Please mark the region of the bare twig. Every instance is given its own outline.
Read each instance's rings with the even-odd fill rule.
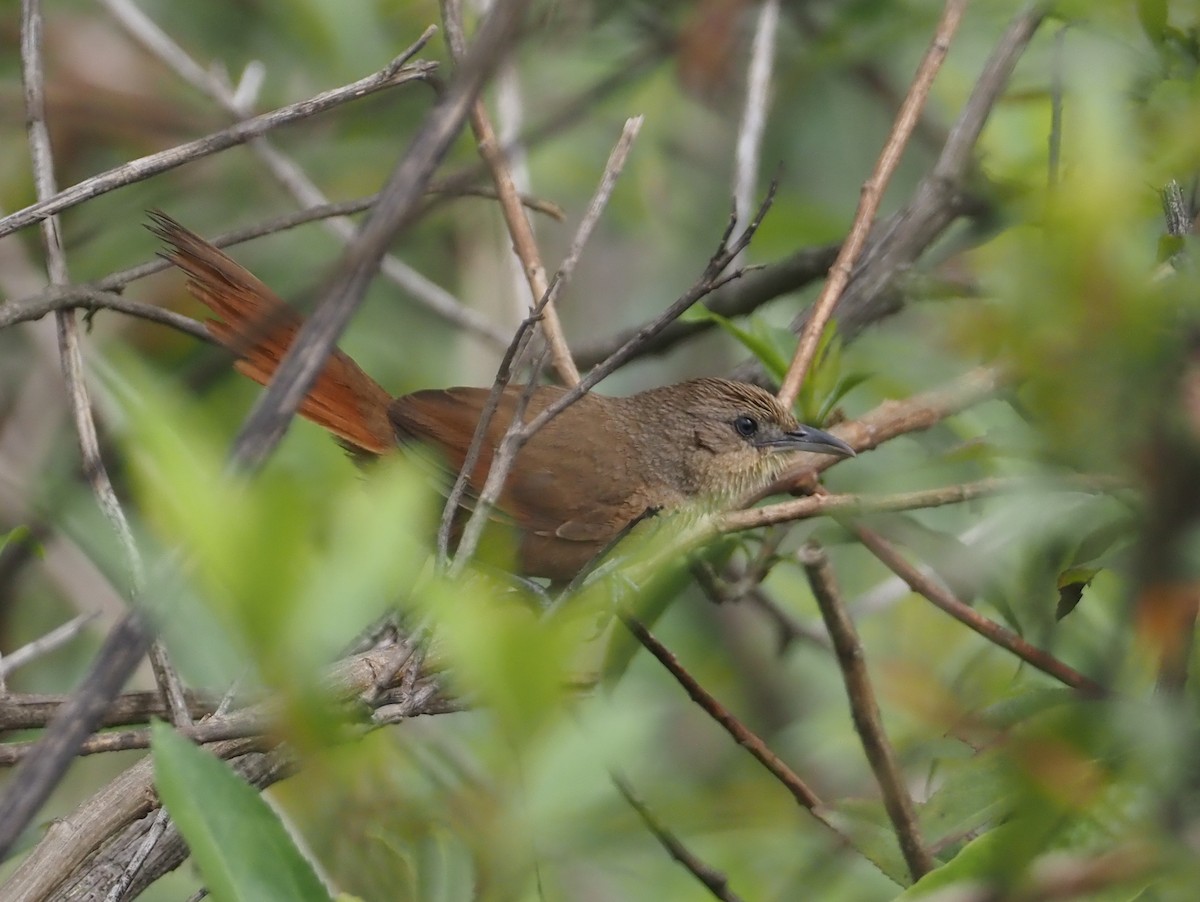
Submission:
[[[404,65],[407,56],[403,55],[382,70],[364,79],[239,123],[229,128],[194,141],[132,161],[88,179],[45,199],[0,219],[0,238],[112,190],[140,181],[186,163],[238,145],[281,125],[311,117],[315,114],[386,88],[415,81],[427,81],[435,64],[422,62]]]
[[[863,187],[858,208],[851,229],[801,335],[795,355],[778,394],[781,403],[790,407],[797,397],[800,387],[812,364],[821,335],[853,272],[853,268],[865,246],[884,192],[919,119],[921,110],[965,10],[967,0],[947,0],[933,40],[922,61],[873,173]]]
[[[741,898],[729,886],[728,876],[705,863],[687,848],[654,814],[637,795],[627,781],[618,774],[610,772],[611,781],[620,794],[638,816],[647,829],[658,841],[673,859],[678,862],[690,873],[717,899],[727,902],[740,902]]]
[[[979,480],[931,489],[882,495],[838,494],[819,494],[767,506],[730,512],[722,516],[719,529],[726,532],[750,529],[826,514],[848,514],[891,512],[929,508],[959,503],[1003,493],[1033,490],[1046,491],[1045,483],[1023,477],[990,477]],[[1108,477],[1066,476],[1055,488],[1065,491],[1104,492],[1125,487],[1125,483]]]
[[[801,778],[767,747],[763,741],[743,724],[705,689],[680,663],[673,653],[668,649],[644,626],[628,614],[619,613],[621,621],[639,643],[657,659],[694,701],[740,745],[744,748],[786,788],[798,804],[810,812],[814,818],[843,842],[848,844],[848,839],[829,818],[823,803]]]
[[[825,276],[837,256],[838,245],[802,249],[781,260],[748,270],[737,280],[726,284],[709,295],[704,305],[711,311],[725,317],[735,317],[748,315],[771,301],[798,290]],[[716,326],[711,320],[675,320],[652,336],[640,340],[633,356],[645,356],[665,353],[686,339],[710,330]],[[581,368],[586,370],[602,362],[642,332],[646,326],[628,328],[596,340],[577,343],[574,357]]]
[[[61,311],[56,314],[60,355],[70,398],[84,469],[100,508],[119,540],[128,573],[128,592],[134,609],[113,629],[94,662],[92,672],[39,741],[39,755],[19,771],[0,801],[0,859],[5,855],[64,774],[80,742],[94,727],[104,706],[116,694],[152,641],[136,610],[145,583],[142,562],[127,521],[104,467],[83,373],[83,359],[73,312]],[[41,53],[42,16],[38,0],[22,0],[21,56],[29,138],[36,190],[42,200],[55,194],[55,177],[45,113],[44,82]],[[51,216],[41,221],[51,283],[64,284],[69,280],[57,219]]]
[[[153,784],[153,766],[148,757],[129,768],[67,816],[55,821],[38,844],[22,860],[0,889],[0,897],[7,902],[30,902],[41,899],[71,876],[99,846],[134,821],[150,813],[157,805]],[[384,648],[351,657],[330,668],[323,681],[329,697],[336,701],[350,701],[377,687],[381,676],[394,662],[394,648]],[[267,743],[274,746],[279,737],[267,740],[258,735],[249,738],[214,742],[208,749],[220,757],[242,755]],[[429,700],[428,710],[440,709],[438,696]],[[378,700],[393,703],[402,702],[385,694]],[[244,711],[229,717],[246,717]],[[200,730],[205,726],[199,723],[191,730]],[[261,713],[265,708],[248,709]]]
[[[504,151],[501,147],[482,99],[476,98],[471,105],[469,119],[480,153],[490,172],[498,194],[501,209],[512,240],[513,251],[521,261],[534,303],[547,294],[548,282],[532,227],[519,201],[519,193]],[[565,339],[554,302],[542,304],[542,331],[550,348],[555,368],[564,384],[573,385],[579,381],[579,374]],[[457,61],[461,61],[467,51],[460,4],[455,0],[443,0],[442,12],[451,51]]]
[[[741,275],[741,270],[722,276],[727,268],[748,245],[760,226],[774,199],[777,183],[773,180],[752,221],[734,238],[735,220],[731,217],[717,249],[695,284],[657,317],[642,327],[606,359],[591,369],[576,385],[524,426],[523,431],[528,438],[546,423],[634,356],[643,343],[652,339],[699,300]]]
[[[149,304],[142,303],[108,291],[103,291],[87,285],[53,286],[34,296],[0,305],[0,330],[28,321],[38,320],[52,312],[82,309],[91,311],[109,309],[168,326],[186,334],[205,341],[213,340],[203,325],[187,316]]]
[[[748,68],[746,98],[736,143],[734,173],[734,194],[735,214],[741,223],[750,215],[756,188],[762,141],[765,128],[779,16],[779,0],[764,0],[758,14]]]
[[[165,833],[170,821],[166,807],[160,807],[140,845],[117,879],[110,888],[105,898],[105,902],[120,902],[123,898],[147,859]]]
[[[869,763],[880,787],[885,807],[895,829],[901,850],[914,883],[936,866],[922,838],[912,799],[904,785],[904,779],[883,727],[880,712],[863,657],[863,650],[854,626],[845,610],[833,571],[823,550],[811,542],[800,553],[815,598],[832,641],[846,689],[853,721]]]
[[[236,121],[252,116],[252,92],[241,90],[235,91],[213,70],[203,68],[145,14],[129,0],[99,0],[140,45],[159,59],[189,85],[212,99]],[[445,319],[495,344],[503,344],[502,334],[491,323],[440,287],[393,255],[387,254],[381,264],[381,272],[425,307]],[[328,204],[326,196],[296,162],[273,145],[268,138],[259,136],[249,141],[248,146],[280,185],[294,197],[301,207],[313,208]],[[344,245],[353,239],[355,228],[350,221],[339,216],[335,218],[323,218],[327,227]],[[431,38],[436,29],[431,25],[406,53],[411,56]]]
[[[4,679],[15,670],[53,651],[66,644],[82,633],[87,626],[96,618],[96,613],[80,615],[10,653],[6,654],[0,664],[0,679]],[[6,702],[8,698],[0,699],[0,707]]]
[[[1015,66],[1046,15],[1046,4],[1038,0],[1026,4],[1014,17],[993,50],[949,134],[937,162],[916,189],[905,207],[879,225],[837,307],[839,333],[849,337],[901,306],[895,283],[952,223],[966,212],[984,207],[969,188],[968,176],[972,174],[975,145]],[[738,368],[736,377],[751,380],[761,377],[761,366],[753,361]],[[793,321],[791,329],[799,334],[813,315],[811,306]]]
[[[0,698],[0,731],[26,730],[46,727],[70,696],[56,694],[10,693]],[[137,691],[122,694],[113,698],[98,722],[98,728],[147,723],[154,717],[165,718],[170,715],[160,693],[149,691]],[[216,704],[215,698],[193,692],[187,692],[188,711],[194,720],[212,712]]]
[[[995,366],[982,366],[969,371],[943,386],[918,394],[904,400],[885,401],[867,414],[837,426],[834,431],[860,453],[877,447],[896,436],[929,429],[948,417],[993,396],[1009,380],[1005,370]],[[779,476],[774,484],[743,499],[737,506],[744,507],[777,492],[816,487],[816,475],[839,461],[834,456],[805,454],[797,456],[797,461]]]

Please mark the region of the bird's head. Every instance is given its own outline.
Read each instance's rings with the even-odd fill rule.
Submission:
[[[709,378],[689,381],[654,392],[661,400],[663,427],[675,433],[683,458],[680,476],[686,482],[679,487],[685,494],[733,497],[763,486],[782,470],[788,457],[780,452],[804,451],[850,457],[856,454],[847,443],[824,431],[799,423],[789,410],[767,391],[748,383]]]

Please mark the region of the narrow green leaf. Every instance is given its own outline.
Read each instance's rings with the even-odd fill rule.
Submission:
[[[161,798],[193,855],[211,895],[217,902],[330,902],[331,896],[306,858],[300,852],[274,812],[251,787],[238,778],[219,759],[188,741],[166,723],[158,722],[152,726],[152,744],[156,783]]]
[[[694,307],[689,313],[687,321],[702,322],[706,321],[715,323],[749,350],[775,378],[781,378],[786,371],[789,362],[767,335],[761,329],[749,330],[743,328],[729,319],[702,307]]]
[[[858,372],[848,374],[839,378],[831,390],[825,397],[822,402],[817,420],[816,425],[823,425],[839,402],[856,387],[871,378],[871,374]]]

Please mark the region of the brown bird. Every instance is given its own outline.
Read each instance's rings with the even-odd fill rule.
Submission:
[[[568,581],[648,509],[677,509],[693,503],[720,504],[769,482],[784,466],[786,451],[811,451],[853,457],[851,446],[830,434],[802,424],[770,394],[755,385],[705,377],[617,398],[588,393],[541,428],[518,452],[497,506],[518,532],[518,569],[525,575]],[[393,398],[345,353],[334,351],[298,412],[329,431],[358,457],[371,458],[418,441],[439,453],[448,471],[459,472],[490,390],[464,387],[424,390]],[[236,369],[261,384],[267,384],[303,322],[270,288],[214,246],[161,213],[154,213],[152,230],[173,247],[164,257],[187,274],[189,291],[219,317],[206,323],[211,334],[240,358]],[[505,435],[524,386],[508,386],[489,426],[480,458],[468,480],[470,491],[481,492],[496,447]],[[535,416],[563,394],[561,387],[534,387],[525,418]]]

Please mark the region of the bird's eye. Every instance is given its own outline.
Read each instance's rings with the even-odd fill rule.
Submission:
[[[738,417],[733,421],[733,425],[738,434],[747,438],[753,436],[758,432],[759,426],[758,422],[752,417],[743,415]]]

